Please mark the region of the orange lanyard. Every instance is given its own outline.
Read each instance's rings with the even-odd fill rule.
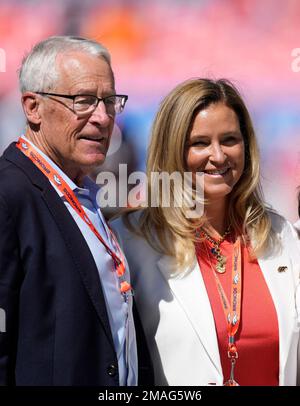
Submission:
[[[215,270],[214,273],[215,280],[227,326],[228,342],[228,354],[231,364],[231,371],[229,380],[223,385],[228,386],[238,386],[237,382],[234,379],[234,369],[236,361],[238,357],[237,347],[235,341],[235,336],[238,330],[240,324],[241,314],[242,281],[241,251],[241,243],[240,238],[237,238],[233,248],[232,268],[231,289],[231,299],[230,303]],[[199,263],[200,257],[199,252],[197,256]]]
[[[231,299],[230,304],[216,272],[214,272],[214,275],[221,302],[225,318],[227,325],[227,331],[229,339],[229,344],[228,351],[234,353],[236,352],[236,348],[234,345],[234,337],[238,330],[240,322],[241,308],[241,293],[242,285],[241,262],[241,245],[239,237],[233,247],[232,269],[231,292]]]
[[[64,196],[65,198],[80,217],[88,226],[95,235],[111,257],[113,261],[116,272],[120,282],[120,292],[125,295],[132,289],[130,284],[125,279],[125,259],[115,237],[109,227],[110,236],[114,242],[118,252],[117,256],[106,243],[85,212],[82,206],[73,191],[68,185],[49,163],[39,154],[35,147],[27,142],[21,136],[16,145],[44,174]]]

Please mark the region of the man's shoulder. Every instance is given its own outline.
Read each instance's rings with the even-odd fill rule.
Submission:
[[[8,205],[13,204],[20,200],[24,202],[28,195],[32,191],[33,187],[32,183],[26,173],[19,167],[5,158],[5,156],[0,156],[0,197],[7,202]]]
[[[12,183],[20,182],[22,183],[26,182],[26,178],[28,181],[28,178],[24,172],[18,166],[13,163],[9,161],[2,155],[0,158],[0,187],[6,185],[6,184],[12,186],[13,186]]]

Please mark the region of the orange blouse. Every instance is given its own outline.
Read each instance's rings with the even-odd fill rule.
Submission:
[[[242,386],[251,385],[260,386],[258,385],[279,386],[279,336],[277,315],[272,298],[257,260],[250,260],[248,248],[242,245],[242,302],[240,326],[235,339],[239,357],[236,363],[234,375],[237,382]],[[230,363],[227,352],[228,339],[224,314],[212,269],[217,262],[210,250],[212,246],[210,242],[205,241],[196,245],[197,257],[211,305],[215,322],[224,381],[228,380],[230,375]],[[221,253],[227,258],[226,265],[226,272],[222,274],[217,274],[230,303],[230,287],[232,266],[233,244],[230,240],[230,235],[220,245]]]

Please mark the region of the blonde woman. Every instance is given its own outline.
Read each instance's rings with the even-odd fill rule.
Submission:
[[[263,200],[259,179],[259,156],[256,138],[248,111],[237,89],[227,80],[194,79],[180,84],[163,100],[154,122],[147,163],[148,181],[152,172],[192,172],[195,185],[197,171],[204,175],[204,212],[196,218],[187,215],[187,207],[164,207],[160,200],[158,207],[148,207],[117,219],[112,224],[128,260],[139,313],[145,330],[154,365],[156,384],[161,385],[296,385],[299,369],[299,283],[300,259],[296,236],[292,226],[280,216],[267,208]],[[149,181],[149,197],[153,187]]]

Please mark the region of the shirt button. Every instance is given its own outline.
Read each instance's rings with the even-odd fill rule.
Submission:
[[[108,375],[112,377],[116,376],[117,372],[117,366],[114,364],[110,364],[107,369],[107,371]]]

